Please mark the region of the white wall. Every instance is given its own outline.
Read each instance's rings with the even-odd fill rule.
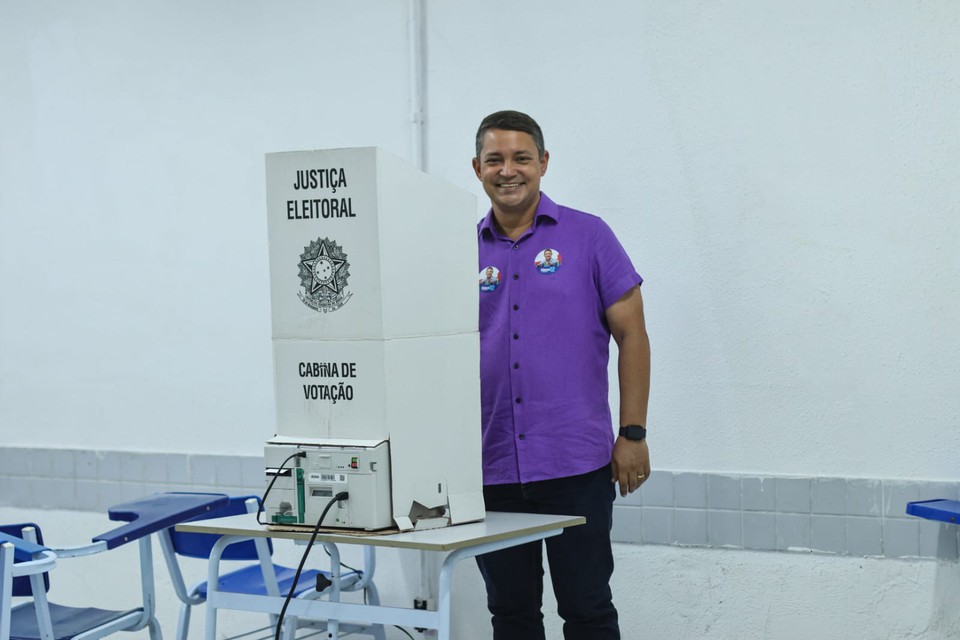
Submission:
[[[304,148],[377,145],[404,156],[410,147],[406,9],[405,2],[381,2],[376,11],[337,3],[179,2],[2,2],[0,25],[0,120],[5,123],[0,158],[0,416],[6,442],[163,451],[259,452],[274,429],[263,153]]]
[[[541,120],[553,161],[543,186],[556,200],[601,213],[619,233],[643,275],[655,364],[650,421],[655,464],[666,468],[955,479],[958,360],[960,353],[960,232],[958,228],[960,13],[953,2],[748,3],[621,2],[604,11],[588,4],[427,2],[428,168],[483,195],[468,168],[475,125],[490,110],[516,106]],[[0,38],[2,144],[0,154],[0,416],[8,441],[154,450],[255,452],[273,426],[262,157],[269,150],[377,144],[409,159],[412,140],[407,2],[382,0],[371,7],[332,3],[178,2],[1,3]]]
[[[552,161],[542,188],[556,200],[601,213],[618,232],[642,275],[654,362],[650,423],[653,463],[666,468],[888,477],[956,478],[957,428],[960,349],[960,227],[960,85],[960,9],[953,2],[658,2],[620,3],[605,12],[596,3],[527,3],[433,4],[430,45],[431,170],[452,180],[469,180],[463,158],[472,152],[468,133],[489,110],[512,105],[541,119]]]

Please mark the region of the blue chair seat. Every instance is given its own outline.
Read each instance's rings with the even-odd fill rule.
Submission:
[[[267,591],[261,568],[259,564],[248,566],[231,572],[222,576],[218,581],[218,590],[237,593],[246,593],[258,595],[266,595]],[[321,572],[330,579],[330,573],[312,569],[302,571],[297,587],[294,591],[295,597],[302,593],[316,588],[316,578]],[[296,569],[274,565],[281,595],[288,595],[296,573]],[[197,592],[202,598],[207,599],[207,584],[203,583],[197,587]],[[341,581],[345,582],[350,576],[357,575],[353,572],[341,574]]]
[[[76,608],[49,603],[49,609],[54,631],[54,640],[68,640],[80,634],[122,618],[128,615],[140,615],[141,609],[134,609],[127,611],[116,611],[93,608]],[[15,609],[11,613],[11,630],[10,640],[40,640],[41,636],[37,623],[36,615],[32,604]]]

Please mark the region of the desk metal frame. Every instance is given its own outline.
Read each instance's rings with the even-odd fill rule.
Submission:
[[[336,586],[329,600],[292,599],[287,609],[288,615],[306,618],[327,619],[329,638],[338,639],[339,621],[365,622],[374,625],[386,624],[437,629],[439,640],[450,640],[451,581],[455,566],[461,560],[558,535],[567,527],[584,524],[584,517],[490,512],[484,521],[430,530],[382,535],[361,536],[344,533],[320,533],[316,540],[330,551],[334,577],[339,575],[339,543],[365,546],[365,557],[370,563],[364,575],[364,580],[373,580],[373,551],[376,546],[427,551],[447,552],[439,573],[437,611],[340,602]],[[264,528],[250,515],[177,524],[178,531],[216,534],[223,536],[211,553],[208,566],[208,589],[205,632],[207,640],[216,640],[217,610],[229,609],[278,614],[284,600],[281,596],[236,594],[217,590],[220,556],[225,546],[242,539],[263,537],[308,541],[312,531],[277,531]]]

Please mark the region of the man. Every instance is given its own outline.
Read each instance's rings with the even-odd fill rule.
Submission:
[[[544,267],[554,267],[559,266],[558,262],[553,259],[553,253],[551,249],[546,249],[543,251],[544,257],[543,261],[539,263],[539,266]]]
[[[565,638],[597,640],[621,637],[609,582],[613,568],[610,534],[616,482],[622,495],[635,491],[651,473],[645,433],[650,363],[639,277],[610,228],[595,216],[555,204],[539,189],[549,161],[539,125],[526,114],[503,110],[484,118],[477,132],[473,168],[491,202],[491,210],[478,227],[479,264],[495,266],[502,274],[499,288],[480,292],[481,375],[484,496],[487,510],[581,515],[587,522],[545,542]],[[542,617],[542,542],[537,542],[478,557],[478,564],[485,581],[496,640],[533,640],[545,638]],[[614,441],[607,391],[608,350],[611,333],[619,348],[620,434]],[[549,247],[564,256],[563,269],[540,270],[535,259]],[[556,310],[545,326],[540,309]]]

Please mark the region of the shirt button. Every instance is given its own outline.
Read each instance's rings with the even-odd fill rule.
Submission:
[[[513,277],[514,280],[518,280],[519,278],[519,274],[514,274]]]
[[[521,404],[522,400],[519,396],[518,398],[517,396],[516,401],[517,404]]]
[[[514,244],[516,245],[513,245],[513,249],[516,250],[520,249],[518,244]]]
[[[514,306],[513,304],[513,309],[516,310],[520,309],[519,308],[519,306],[515,304]]]
[[[518,340],[519,338],[519,334],[516,333],[512,335],[514,340]]]
[[[516,362],[513,365],[514,370],[519,368],[519,364],[520,363]]]
[[[525,434],[520,433],[518,437],[519,437],[520,440],[524,440],[525,438]]]

